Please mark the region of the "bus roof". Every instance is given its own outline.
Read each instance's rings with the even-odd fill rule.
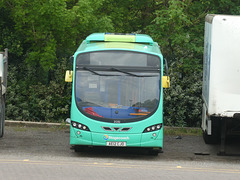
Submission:
[[[155,42],[153,40],[150,36],[143,34],[126,34],[106,33],[93,33],[86,38],[78,48],[76,53],[83,52],[93,51],[108,50],[129,50],[143,52],[150,53],[154,53],[161,54],[158,44]]]

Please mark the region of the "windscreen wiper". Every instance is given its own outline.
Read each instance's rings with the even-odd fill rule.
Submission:
[[[117,68],[111,68],[111,70],[117,71],[122,73],[137,77],[155,77],[159,75],[139,75],[132,73],[122,70],[121,70]]]
[[[117,68],[112,68],[109,70],[120,72],[131,76],[138,77],[155,77],[159,75],[139,75],[132,73],[122,70],[121,70]],[[99,76],[120,76],[122,75],[110,74],[102,74],[95,71],[87,67],[83,67],[83,69],[93,73],[94,74],[98,75]]]
[[[119,75],[105,74],[96,73],[98,72],[95,71],[89,68],[85,67],[83,67],[83,69],[93,73],[94,74],[98,75],[99,76],[121,76]]]

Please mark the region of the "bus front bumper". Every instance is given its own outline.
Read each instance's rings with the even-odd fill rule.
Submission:
[[[102,133],[85,131],[76,129],[72,127],[71,126],[70,135],[70,145],[75,145],[96,146],[114,146],[135,147],[155,147],[162,148],[163,146],[163,131],[161,128],[161,130],[145,133],[134,134],[118,133],[108,133],[104,132]]]

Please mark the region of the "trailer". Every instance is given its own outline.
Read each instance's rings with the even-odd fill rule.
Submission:
[[[0,80],[1,84],[0,89],[0,138],[3,137],[4,133],[5,119],[5,103],[7,84],[7,76],[8,58],[8,51],[6,48],[4,52],[0,52]]]
[[[225,149],[225,142],[228,135],[240,135],[240,16],[226,15],[222,15],[208,14],[205,19],[205,32],[204,47],[203,70],[203,80],[202,95],[203,99],[202,120],[202,127],[204,140],[208,144],[212,144],[221,143],[220,150],[220,155],[226,154]]]

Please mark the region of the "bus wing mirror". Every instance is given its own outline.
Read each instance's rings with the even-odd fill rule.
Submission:
[[[170,77],[168,76],[163,76],[162,79],[162,87],[165,88],[169,88],[170,86]]]
[[[72,82],[73,78],[73,71],[67,70],[65,76],[65,82]]]

